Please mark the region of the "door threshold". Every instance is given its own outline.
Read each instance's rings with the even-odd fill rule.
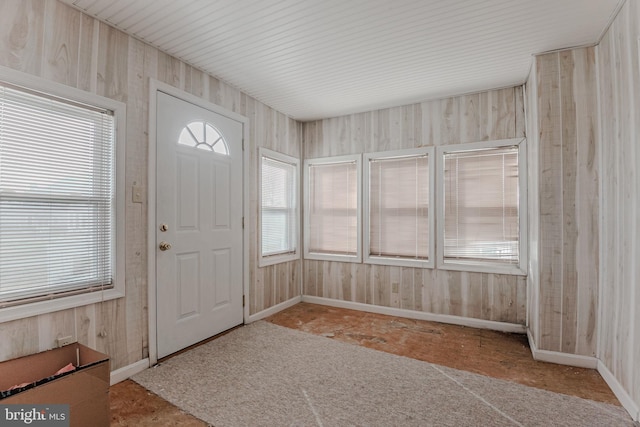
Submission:
[[[191,345],[159,359],[156,364],[160,364],[176,356],[198,347],[212,341],[225,335],[241,327],[246,326],[242,323],[222,332],[213,336]]]

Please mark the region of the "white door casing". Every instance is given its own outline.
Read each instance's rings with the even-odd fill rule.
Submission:
[[[243,205],[243,160],[242,145],[243,123],[162,92],[158,90],[156,105],[156,219],[155,223],[156,279],[156,319],[157,357],[161,358],[237,325],[243,322],[243,236],[242,227]],[[171,247],[163,251],[159,247],[163,241]],[[206,140],[214,146],[193,143]]]

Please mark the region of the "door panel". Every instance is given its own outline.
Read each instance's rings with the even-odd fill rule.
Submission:
[[[198,162],[196,157],[179,153],[176,159],[177,181],[177,206],[178,210],[177,225],[181,231],[188,230],[197,230],[199,224],[198,217],[199,209]]]
[[[200,258],[198,253],[177,254],[176,259],[177,275],[178,279],[176,284],[178,297],[178,305],[180,309],[178,312],[178,318],[183,319],[189,317],[199,315],[199,302],[200,298],[199,291],[199,284]]]
[[[213,275],[214,279],[213,284],[215,290],[214,305],[216,308],[229,303],[231,298],[230,279],[231,274],[230,273],[229,268],[231,257],[230,249],[225,249],[223,250],[218,250],[213,252],[213,262],[214,270]]]
[[[217,229],[229,228],[229,222],[230,214],[229,209],[230,205],[229,201],[230,177],[230,171],[228,165],[223,164],[215,167],[214,181],[215,195],[215,204],[214,219],[212,222]]]
[[[157,102],[157,162],[156,227],[157,327],[158,357],[163,357],[240,324],[243,320],[242,297],[242,178],[242,123],[158,91]],[[170,248],[164,251],[158,246],[163,242],[170,243]],[[168,227],[166,231],[161,230],[162,223]]]

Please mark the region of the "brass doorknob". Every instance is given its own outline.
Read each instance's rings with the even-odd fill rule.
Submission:
[[[166,251],[170,249],[171,249],[171,244],[165,241],[161,241],[159,245],[159,249],[162,251]]]

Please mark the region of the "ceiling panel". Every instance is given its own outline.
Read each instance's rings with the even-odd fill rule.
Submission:
[[[621,0],[241,0],[61,0],[219,78],[291,117],[304,121],[405,104],[436,98],[519,84],[526,80],[533,54],[563,48],[597,43]]]

